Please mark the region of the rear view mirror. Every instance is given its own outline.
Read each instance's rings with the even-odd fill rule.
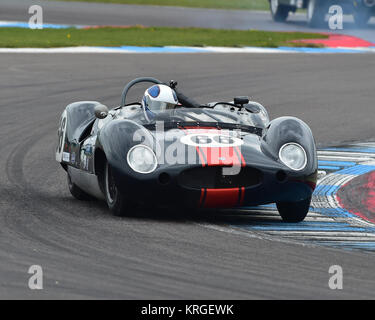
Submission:
[[[95,106],[94,113],[95,111],[95,117],[99,119],[103,119],[106,118],[109,112],[109,108],[104,105],[98,104],[100,105]]]
[[[234,100],[234,104],[237,105],[242,106],[249,103],[249,97],[245,96],[241,96],[243,97],[235,97]]]

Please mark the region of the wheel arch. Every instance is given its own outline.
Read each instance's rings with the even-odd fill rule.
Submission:
[[[149,130],[133,121],[129,120],[113,120],[101,130],[98,136],[97,146],[101,149],[110,165],[115,168],[125,170],[130,170],[127,161],[127,152],[135,145],[140,144],[144,144],[152,148],[155,146],[155,137],[151,134]]]
[[[56,149],[56,160],[60,163],[70,163],[71,145],[73,146],[79,142],[84,134],[90,129],[95,119],[95,107],[102,104],[95,101],[79,101],[67,105],[61,115],[58,130],[58,141]]]
[[[316,146],[314,138],[311,129],[306,123],[299,119],[294,117],[285,116],[285,117],[276,118],[270,122],[262,139],[261,144],[261,148],[264,153],[275,159],[278,159],[279,151],[282,145],[293,142],[301,145],[305,149],[308,159],[308,163],[306,168],[306,172],[316,172],[318,164]]]

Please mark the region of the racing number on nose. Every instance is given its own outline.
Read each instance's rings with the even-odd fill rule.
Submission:
[[[216,136],[213,138],[215,142],[226,145],[229,145],[234,143],[234,140],[232,139],[228,136],[218,135],[220,136]]]
[[[198,144],[202,144],[205,145],[211,143],[212,141],[208,136],[200,135],[199,136],[193,137],[192,136],[192,141]]]
[[[241,140],[237,141],[233,138],[229,136],[218,134],[210,134],[206,135],[198,134],[200,135],[194,134],[193,135],[187,136],[187,138],[183,137],[182,142],[187,144],[191,144],[195,146],[208,147],[228,147],[236,145],[237,144],[241,146],[242,142]]]
[[[61,121],[61,124],[59,132],[59,148],[58,152],[60,153],[62,150],[63,145],[64,141],[63,140],[65,128],[66,122],[66,117],[63,117]]]

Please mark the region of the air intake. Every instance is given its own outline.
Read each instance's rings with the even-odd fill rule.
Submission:
[[[230,175],[223,175],[223,171],[224,167],[218,166],[213,166],[211,167],[199,167],[186,170],[181,173],[178,178],[178,182],[181,186],[195,189],[208,188],[213,189],[218,188],[222,189],[225,188],[248,187],[260,184],[262,180],[262,171],[249,167],[241,168],[240,174]],[[228,167],[226,171],[231,171]]]

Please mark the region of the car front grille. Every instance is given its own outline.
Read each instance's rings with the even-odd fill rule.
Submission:
[[[179,175],[178,180],[179,185],[184,187],[198,189],[204,188],[217,189],[243,187],[248,187],[258,185],[262,182],[262,171],[249,167],[242,167],[239,173],[235,175],[237,167],[227,168],[220,166],[212,166],[210,167],[198,167],[185,170]],[[228,172],[233,171],[233,174],[228,174]]]

